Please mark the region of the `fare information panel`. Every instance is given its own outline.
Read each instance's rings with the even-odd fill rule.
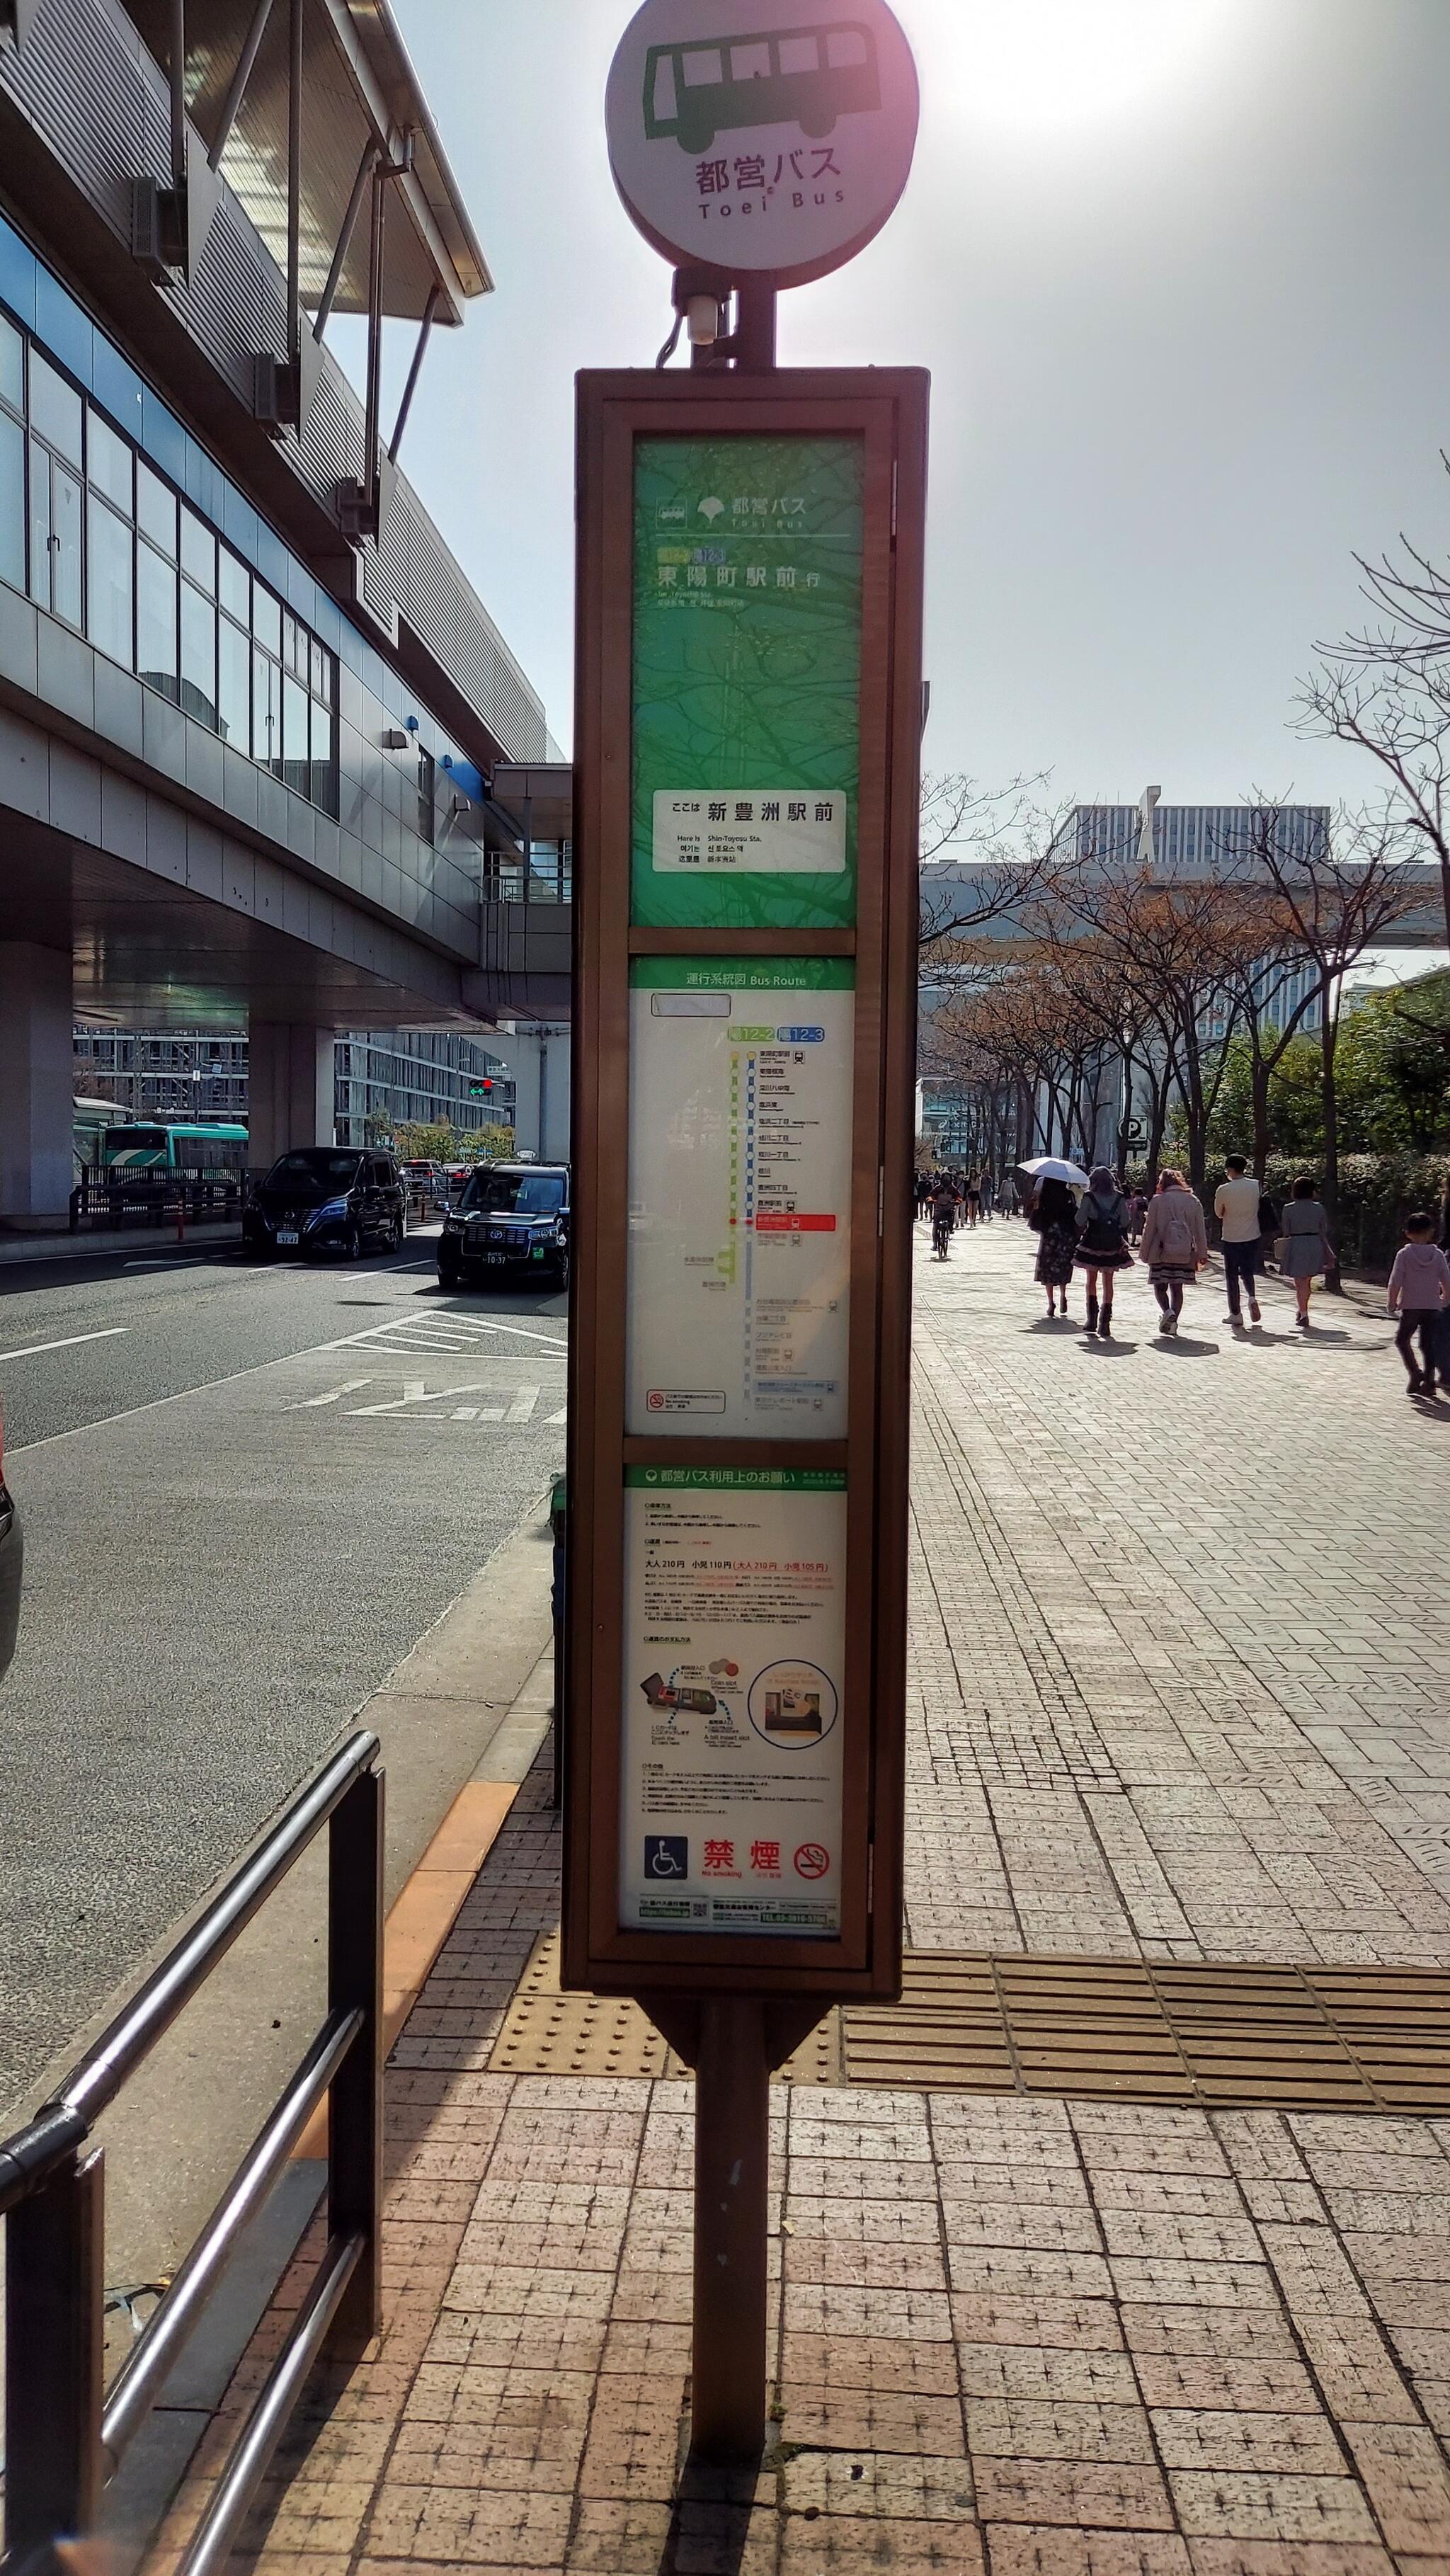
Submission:
[[[854,968],[845,960],[648,958],[631,969],[630,1241],[627,1430],[831,1438],[845,1436],[849,1300]]]
[[[635,1467],[626,1470],[626,1607],[620,1873],[622,1925],[643,1928],[830,1936],[840,1923],[846,1478],[833,1472]]]

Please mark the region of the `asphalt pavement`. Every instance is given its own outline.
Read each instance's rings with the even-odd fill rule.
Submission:
[[[20,1647],[0,1700],[0,2103],[11,2105],[216,1877],[375,1688],[473,1578],[563,1465],[566,1301],[561,1294],[438,1292],[426,1233],[396,1256],[328,1266],[257,1265],[236,1251],[156,1255],[0,1276],[0,1384],[8,1472],[26,1530],[26,1579]]]

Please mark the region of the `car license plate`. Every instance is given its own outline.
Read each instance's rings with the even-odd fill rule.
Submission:
[[[296,1246],[300,1240],[297,1231],[279,1230],[276,1236],[276,1240],[279,1246]]]
[[[503,1264],[509,1256],[503,1250],[486,1250],[483,1258],[489,1264]]]

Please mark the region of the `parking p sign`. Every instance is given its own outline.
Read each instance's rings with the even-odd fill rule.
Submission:
[[[886,0],[645,0],[619,42],[606,89],[606,123],[612,173],[630,216],[656,249],[675,263],[701,263],[790,285],[805,283],[843,265],[870,241],[892,213],[910,175],[919,111],[917,75],[907,39]]]

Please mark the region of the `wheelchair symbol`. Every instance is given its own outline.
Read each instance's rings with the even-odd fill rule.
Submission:
[[[689,1853],[688,1838],[684,1836],[648,1835],[644,1843],[644,1873],[647,1878],[656,1879],[684,1878],[689,1876]]]

